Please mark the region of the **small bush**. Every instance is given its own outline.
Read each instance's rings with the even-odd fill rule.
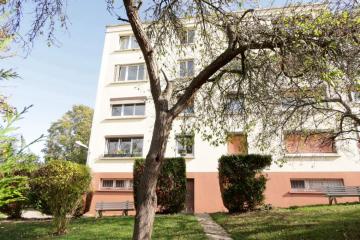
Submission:
[[[266,178],[260,173],[264,168],[270,166],[271,162],[271,156],[257,155],[232,155],[228,156],[222,156],[219,160],[219,181],[223,203],[230,213],[250,211],[263,202],[264,198],[263,193],[266,186]]]
[[[31,188],[37,198],[37,202],[41,205],[53,215],[56,229],[55,233],[59,235],[66,233],[66,229],[69,219],[65,216],[69,215],[73,215],[80,202],[82,201],[84,193],[89,189],[91,178],[90,171],[86,166],[67,161],[52,160],[41,167],[35,172],[34,177],[31,182]]]
[[[184,158],[165,158],[163,163],[158,181],[156,190],[157,198],[158,212],[164,214],[173,213],[177,213],[183,210],[185,204],[186,194],[186,166]],[[134,173],[134,193],[135,205],[137,205],[136,201],[138,185],[139,185],[141,175],[144,169],[144,159],[138,159],[135,161],[133,175]]]
[[[0,212],[5,214],[11,219],[16,219],[21,218],[21,214],[23,209],[29,205],[29,192],[30,194],[29,179],[32,172],[36,169],[38,165],[36,156],[31,154],[20,154],[16,156],[12,156],[6,159],[4,163],[0,164]]]

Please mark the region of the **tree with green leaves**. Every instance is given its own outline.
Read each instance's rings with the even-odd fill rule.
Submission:
[[[46,146],[43,150],[45,154],[44,157],[46,161],[53,159],[70,161],[78,163],[85,164],[87,157],[87,149],[76,144],[76,141],[79,141],[84,144],[88,145],[90,136],[93,113],[92,109],[86,106],[82,105],[74,105],[71,110],[67,112],[58,120],[52,124],[48,131]]]
[[[20,218],[22,209],[29,204],[29,181],[31,174],[38,166],[38,157],[30,152],[28,148],[30,145],[40,140],[42,136],[29,144],[26,144],[23,138],[17,136],[15,132],[17,129],[14,125],[22,116],[27,111],[29,107],[18,113],[14,108],[10,109],[8,104],[5,108],[2,107],[0,112],[1,116],[0,133],[0,211],[6,214],[10,218]]]
[[[320,113],[327,109],[326,98],[314,97],[308,98],[308,89],[312,90],[315,83],[319,81],[327,86],[343,86],[350,91],[358,81],[358,70],[356,66],[359,50],[359,4],[357,0],[304,1],[287,1],[289,8],[263,9],[264,6],[271,7],[273,1],[233,0],[229,1],[217,0],[171,1],[155,0],[151,1],[131,0],[116,1],[107,0],[109,11],[119,15],[117,3],[125,10],[126,16],[119,16],[120,20],[129,23],[142,52],[146,65],[149,82],[156,115],[150,147],[146,157],[144,171],[139,183],[138,189],[136,214],[133,239],[151,239],[153,223],[157,204],[156,187],[170,132],[174,121],[194,100],[199,103],[196,118],[189,120],[196,131],[201,132],[204,138],[216,144],[232,127],[241,126],[245,131],[257,125],[265,129],[263,137],[269,138],[289,123],[310,124],[305,121],[298,121],[299,117],[294,110],[300,109],[299,113],[305,112],[300,119],[307,119],[308,113]],[[66,26],[66,19],[63,12],[66,1],[33,1],[35,5],[35,23],[32,28],[35,33],[49,22],[52,38],[56,19]],[[341,94],[331,92],[338,97],[328,105],[341,107],[340,111],[335,107],[332,116],[337,123],[345,123],[352,128],[342,128],[344,133],[358,129],[358,114],[349,108]],[[198,61],[193,74],[184,74],[184,78],[170,77],[179,58],[173,57],[175,48],[180,58],[184,53],[192,49]],[[275,108],[289,92],[292,102],[302,103],[304,98],[311,101],[290,108],[287,115],[280,112],[273,112],[271,106]],[[23,6],[20,0],[9,0],[6,6],[13,10],[13,26],[17,27]],[[189,26],[196,31],[196,46],[192,48],[179,43],[183,39]],[[240,104],[246,111],[242,114],[234,114],[234,104],[228,99],[237,99],[245,104]],[[323,2],[327,5],[317,5],[303,6],[295,3],[315,3]],[[356,65],[348,65],[352,60]]]
[[[260,9],[262,1],[156,1],[146,2],[130,0],[124,0],[122,3],[127,15],[118,19],[129,23],[143,54],[146,65],[150,87],[156,115],[151,142],[145,162],[145,168],[138,187],[136,215],[133,239],[150,239],[156,208],[156,187],[170,132],[175,119],[196,99],[200,106],[197,116],[189,121],[196,131],[201,132],[204,138],[215,143],[233,128],[240,127],[246,130],[256,125],[271,126],[272,130],[282,124],[271,111],[265,111],[262,119],[255,115],[239,114],[244,102],[235,107],[230,97],[241,100],[244,93],[248,99],[253,99],[253,113],[262,108],[261,102],[267,103],[265,99],[273,97],[272,86],[286,88],[287,83],[295,83],[304,79],[304,74],[308,77],[326,75],[334,62],[341,64],[344,59],[357,56],[359,47],[358,40],[360,31],[359,22],[358,1],[327,1],[328,5],[293,5],[287,8],[267,9]],[[171,74],[176,71],[177,61],[192,50],[198,64],[194,70],[180,78]],[[185,44],[179,44],[190,26],[197,34],[195,47],[190,47]],[[170,49],[179,49],[178,56],[174,58]],[[182,67],[179,74],[189,69]],[[107,1],[113,7],[114,1]],[[306,64],[306,68],[300,67],[302,63]],[[350,72],[356,75],[356,69]],[[322,67],[323,62],[329,67]],[[335,22],[330,26],[328,21]],[[237,122],[232,119],[242,120]]]

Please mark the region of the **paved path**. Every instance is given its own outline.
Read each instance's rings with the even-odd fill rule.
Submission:
[[[209,214],[204,213],[202,214],[195,214],[196,217],[202,226],[207,237],[211,240],[232,240],[232,239],[229,235],[222,227],[212,220],[212,219],[209,215]]]

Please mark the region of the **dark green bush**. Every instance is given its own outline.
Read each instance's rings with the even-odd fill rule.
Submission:
[[[33,178],[30,182],[31,190],[37,198],[39,205],[45,208],[45,212],[50,212],[53,216],[56,229],[56,234],[64,234],[69,220],[66,215],[73,215],[82,200],[84,195],[89,188],[91,179],[90,171],[86,166],[68,161],[51,160],[37,170],[34,174]]]
[[[261,155],[253,155],[236,155],[222,156],[219,160],[219,181],[223,203],[230,213],[250,211],[263,202],[264,198],[263,192],[264,192],[266,185],[266,179],[260,172],[271,164],[271,156]]]
[[[185,204],[186,194],[186,166],[184,158],[165,158],[163,163],[157,185],[156,193],[157,195],[158,212],[164,214],[173,213],[177,213],[183,210]],[[144,169],[144,159],[138,159],[135,161],[133,175],[134,173],[134,185],[133,183],[135,205],[137,205],[136,200],[138,187],[141,175]]]
[[[29,192],[30,194],[29,180],[33,171],[38,167],[37,157],[33,154],[23,153],[25,154],[12,155],[8,157],[4,163],[0,164],[0,212],[6,214],[10,219],[14,219],[21,218],[21,214],[23,209],[29,205]]]

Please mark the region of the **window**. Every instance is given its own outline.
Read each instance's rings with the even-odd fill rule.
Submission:
[[[133,188],[133,180],[129,179],[101,179],[101,188],[105,189],[118,190],[132,190]]]
[[[121,50],[132,49],[138,49],[139,47],[138,43],[135,37],[136,36],[120,36],[120,48]]]
[[[230,94],[227,98],[226,100],[225,107],[226,112],[227,112],[230,114],[237,114],[242,112],[244,108],[244,102],[242,98],[234,94]]]
[[[113,137],[115,138],[106,138],[106,150],[105,157],[138,157],[142,156],[143,142],[143,138],[141,137],[133,137],[117,138]]]
[[[186,60],[184,61],[180,61],[180,78],[192,77],[194,74],[194,61],[192,60]]]
[[[352,101],[356,103],[360,103],[360,92],[356,91],[351,93],[352,97]]]
[[[332,134],[328,133],[313,133],[309,134],[299,133],[290,133],[285,135],[285,149],[287,153],[336,153],[335,142],[334,138],[333,138]]]
[[[193,156],[194,154],[194,136],[192,135],[180,135],[176,137],[176,148],[177,148],[176,152],[182,156]]]
[[[141,116],[145,115],[145,103],[136,103],[132,104],[115,104],[111,105],[112,112],[112,116]]]
[[[195,34],[195,30],[191,29],[192,30],[187,30],[186,32],[180,40],[180,43],[185,45],[186,44],[190,44],[194,43]]]
[[[195,113],[194,104],[194,99],[192,99],[190,103],[183,111],[183,115],[193,115]]]
[[[320,192],[324,191],[324,188],[329,187],[340,186],[344,186],[343,180],[341,179],[303,179],[299,180],[295,179],[297,180],[290,180],[291,185],[291,189],[292,191],[303,192]]]
[[[115,68],[115,82],[130,81],[145,80],[146,76],[145,69],[145,64],[139,64],[137,65],[116,65]]]
[[[227,150],[228,154],[247,154],[248,150],[247,141],[247,136],[243,134],[233,134],[235,135],[231,135],[228,137],[227,146]]]

